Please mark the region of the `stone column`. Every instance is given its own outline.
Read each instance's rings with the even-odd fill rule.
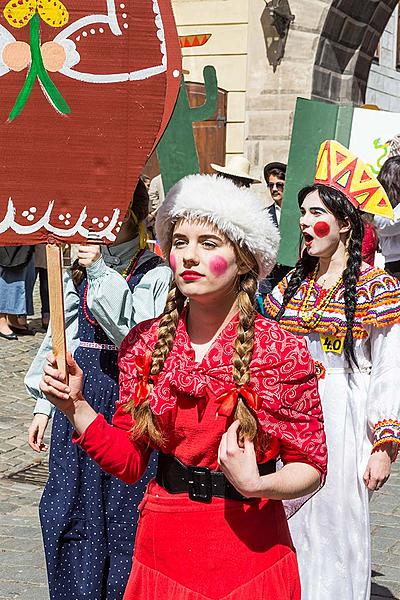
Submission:
[[[295,20],[290,27],[283,60],[274,72],[267,58],[266,48],[261,21],[261,17],[266,6],[265,0],[251,0],[249,10],[248,61],[246,107],[245,152],[254,167],[254,175],[259,175],[264,164],[273,160],[287,161],[295,102],[298,96],[307,98],[311,97],[313,68],[320,34],[331,2],[327,0],[289,0],[291,12],[295,15]]]

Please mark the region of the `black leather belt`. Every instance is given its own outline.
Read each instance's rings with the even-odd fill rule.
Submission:
[[[213,471],[206,467],[197,467],[185,465],[173,456],[164,454],[160,452],[159,454],[157,471],[155,479],[158,484],[172,494],[188,492],[190,500],[207,503],[211,502],[213,496],[218,497],[243,501],[248,499],[240,494],[230,483],[222,472],[217,471]],[[276,468],[276,460],[271,460],[258,466],[260,475],[265,475],[275,472]]]

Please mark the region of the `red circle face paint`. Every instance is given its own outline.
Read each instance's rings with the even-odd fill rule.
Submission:
[[[323,221],[319,221],[315,224],[314,229],[314,231],[317,237],[322,238],[323,238],[329,235],[330,231],[330,227],[328,223]]]
[[[175,273],[176,269],[176,259],[174,255],[175,254],[170,254],[169,260],[169,264],[173,272]]]
[[[225,274],[228,268],[228,264],[227,262],[223,257],[219,256],[214,256],[210,259],[209,263],[209,267],[213,275],[219,277]]]

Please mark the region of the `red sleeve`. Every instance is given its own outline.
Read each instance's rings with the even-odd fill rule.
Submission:
[[[322,479],[324,479],[326,472],[322,469],[321,465],[316,463],[305,453],[287,443],[281,444],[280,452],[280,456],[283,464],[298,462],[308,464],[312,466],[317,469],[320,473]]]
[[[320,472],[322,480],[326,477],[327,465],[327,451],[322,410],[315,371],[315,367],[304,340],[284,331],[275,323],[270,325],[270,330],[263,340],[264,352],[259,354],[259,369],[257,377],[258,394],[263,398],[263,405],[259,415],[260,422],[265,432],[279,440],[282,462],[304,462],[313,466]]]
[[[377,248],[378,242],[377,234],[373,225],[369,223],[364,223],[364,235],[362,243],[362,256],[363,260],[372,266],[374,265],[374,261],[375,253]]]
[[[130,433],[132,426],[132,419],[129,413],[125,413],[124,406],[120,405],[115,414],[111,426],[100,413],[93,422],[89,425],[81,436],[74,434],[72,438],[73,442],[80,445],[83,450],[105,471],[117,477],[126,483],[131,484],[139,480],[143,475],[146,469],[152,449],[145,444],[132,440]]]

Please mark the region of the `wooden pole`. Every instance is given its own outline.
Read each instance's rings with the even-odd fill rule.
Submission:
[[[52,343],[52,348],[53,354],[57,357],[58,367],[62,373],[65,381],[68,384],[68,373],[66,361],[66,346],[65,325],[64,302],[62,265],[63,267],[61,246],[55,243],[51,243],[50,240],[46,247],[49,295],[51,323]]]

